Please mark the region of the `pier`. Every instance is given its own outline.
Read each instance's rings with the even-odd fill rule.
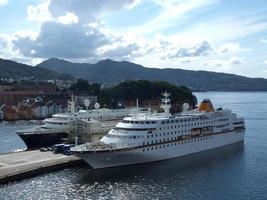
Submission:
[[[34,151],[29,151],[9,153],[4,154],[0,155],[0,184],[8,183],[8,182],[20,180],[24,178],[31,177],[36,175],[45,173],[49,171],[65,168],[78,165],[84,163],[80,158],[73,156],[69,156],[61,154],[55,154],[51,151],[45,152],[41,152],[38,150],[32,150]]]

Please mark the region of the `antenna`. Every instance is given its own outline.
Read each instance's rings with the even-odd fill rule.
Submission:
[[[68,103],[69,112],[71,113],[75,113],[75,105],[74,96],[72,92],[72,98],[71,99]]]

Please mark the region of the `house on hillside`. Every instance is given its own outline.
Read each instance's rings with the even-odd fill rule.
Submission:
[[[5,106],[3,110],[4,110],[4,119],[10,121],[18,120],[19,118],[19,114],[17,108],[15,106],[7,105],[9,106]]]
[[[27,105],[19,105],[17,108],[18,113],[19,117],[19,119],[24,120],[28,120],[33,119],[33,111],[31,107]]]
[[[33,117],[37,119],[43,119],[48,117],[49,116],[48,113],[48,107],[44,104],[40,102],[34,102],[36,103],[32,104],[32,107],[31,105],[33,112]]]

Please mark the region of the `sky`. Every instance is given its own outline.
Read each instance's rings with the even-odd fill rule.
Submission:
[[[146,67],[165,68],[179,68],[191,70],[203,70],[238,74],[250,77],[260,77],[267,78],[267,4],[265,0],[141,0],[0,0],[0,57],[28,64],[35,65],[49,58],[54,57],[68,60],[74,62],[82,62],[95,63],[103,59],[124,60],[140,64]]]

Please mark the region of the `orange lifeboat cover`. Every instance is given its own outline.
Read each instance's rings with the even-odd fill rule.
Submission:
[[[203,100],[200,104],[198,110],[201,112],[213,112],[214,110],[214,108],[210,100],[211,99],[203,99]]]

